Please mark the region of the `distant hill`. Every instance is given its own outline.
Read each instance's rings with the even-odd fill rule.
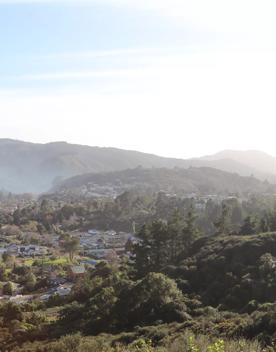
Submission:
[[[0,188],[16,193],[29,192],[39,193],[47,191],[57,182],[73,176],[91,172],[93,173],[114,171],[141,166],[146,168],[159,167],[164,167],[171,168],[177,166],[186,167],[190,164],[185,160],[165,158],[149,154],[133,151],[122,150],[113,148],[103,148],[69,144],[64,142],[60,142],[45,144],[36,144],[7,139],[0,139]]]
[[[150,154],[113,148],[104,148],[70,144],[65,142],[59,142],[44,144],[37,144],[8,139],[0,139],[0,188],[15,193],[21,193],[28,192],[39,193],[47,191],[60,182],[68,178],[78,175],[90,173],[103,173],[136,168],[140,166],[143,168],[167,168],[172,169],[175,167],[183,168],[196,167],[211,167],[225,171],[239,174],[245,176],[253,175],[262,180],[268,179],[270,181],[276,183],[276,159],[260,152],[224,152],[208,157],[186,160],[162,157]]]
[[[187,169],[180,168],[168,169],[161,168],[149,169],[138,168],[108,173],[98,174],[88,174],[74,177],[64,181],[55,190],[57,193],[62,192],[68,192],[87,195],[89,194],[108,193],[114,190],[118,193],[129,190],[137,189],[157,192],[162,191],[172,194],[190,194],[192,193],[204,195],[217,194],[225,195],[234,194],[263,193],[276,191],[276,185],[272,185],[267,182],[261,181],[253,177],[244,177],[212,168],[203,167],[199,168],[192,167]]]
[[[220,152],[213,155],[206,156],[193,160],[200,163],[206,161],[210,167],[211,166],[216,167],[223,170],[228,171],[236,172],[241,175],[247,175],[251,174],[258,178],[262,179],[266,179],[272,182],[276,182],[276,158],[264,152],[251,150],[247,151],[230,150],[226,150]]]

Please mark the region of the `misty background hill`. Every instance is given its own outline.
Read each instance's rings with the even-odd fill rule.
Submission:
[[[183,160],[164,158],[149,154],[112,148],[104,148],[75,145],[63,142],[59,142],[46,144],[37,144],[5,139],[0,140],[0,188],[17,193],[26,192],[31,192],[38,193],[47,191],[60,181],[73,176],[91,172],[96,173],[101,172],[116,171],[141,166],[147,168],[158,167],[166,167],[171,168],[176,166],[187,167],[187,162]]]
[[[109,194],[111,189],[115,192],[114,196],[126,191],[132,190],[154,192],[162,191],[174,195],[210,195],[214,194],[225,195],[237,194],[242,195],[246,195],[250,193],[267,193],[276,191],[276,186],[264,181],[261,181],[251,176],[242,176],[213,168],[203,167],[191,167],[187,169],[179,168],[170,169],[166,168],[158,168],[146,169],[139,167],[139,168],[100,174],[87,174],[67,179],[53,190],[57,193],[91,195],[102,193],[102,195]]]
[[[229,171],[227,167],[236,166],[230,163],[236,163],[237,168],[237,172],[241,175],[246,175],[250,172],[255,176],[261,179],[267,178],[270,181],[275,182],[276,168],[276,158],[266,153],[259,151],[253,150],[245,151],[229,150],[225,150],[212,155],[199,158],[202,162],[204,160],[208,162],[217,163],[218,168],[223,168],[223,160],[225,164],[225,171]],[[221,165],[218,164],[221,163]]]
[[[8,139],[0,139],[0,189],[6,190],[16,193],[31,192],[38,193],[45,192],[49,190],[66,179],[77,175],[81,175],[89,173],[103,173],[133,169],[140,167],[148,169],[153,168],[167,168],[171,169],[175,167],[181,168],[198,167],[209,167],[245,176],[249,176],[253,175],[263,181],[265,179],[276,183],[276,158],[272,157],[267,154],[256,151],[241,152],[237,151],[225,151],[212,156],[197,158],[186,160],[162,157],[150,154],[113,148],[102,148],[71,144],[64,142],[59,142],[44,144],[38,144]]]

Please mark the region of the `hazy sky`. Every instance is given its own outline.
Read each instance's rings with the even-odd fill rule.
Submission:
[[[261,149],[276,156],[276,0],[74,0],[0,0],[0,137],[21,139],[36,142],[46,142],[58,140],[91,145],[111,146],[154,153],[167,156],[188,157],[213,153],[222,149]]]

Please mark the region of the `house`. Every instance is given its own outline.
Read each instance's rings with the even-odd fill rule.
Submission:
[[[49,285],[53,287],[59,285],[64,284],[66,281],[66,279],[62,277],[60,277],[56,271],[50,271],[49,278],[48,276],[48,281]]]
[[[89,256],[90,256],[96,259],[101,259],[105,258],[105,257],[108,252],[108,250],[104,249],[93,249],[88,251]]]
[[[105,232],[105,235],[110,236],[115,236],[116,235],[116,231],[112,230],[109,230]]]
[[[18,254],[22,256],[40,256],[47,255],[48,253],[48,249],[45,247],[40,246],[36,245],[28,245],[24,246],[19,246],[18,249]]]
[[[17,254],[18,252],[18,245],[14,243],[10,243],[6,248],[6,251],[11,254]]]
[[[52,295],[48,293],[45,294],[44,293],[41,297],[40,295],[40,300],[43,301],[48,301],[49,299]]]
[[[88,234],[93,235],[97,235],[98,233],[98,231],[94,229],[90,229],[89,231],[88,229]]]
[[[89,265],[95,267],[93,266],[97,265],[98,262],[96,260],[92,259],[83,259],[82,261],[81,259],[81,264],[85,265]]]
[[[84,265],[73,265],[69,267],[69,271],[68,274],[71,280],[73,280],[73,281],[80,277],[81,277],[85,274],[86,270]]]
[[[71,293],[71,287],[61,286],[59,286],[56,291],[56,295],[57,294],[62,297],[67,296]]]
[[[29,302],[33,300],[34,296],[32,295],[22,295],[20,294],[9,298],[10,301],[15,303],[18,304],[24,304]]]
[[[59,236],[56,235],[52,235],[48,237],[47,240],[48,244],[47,242],[48,247],[50,245],[55,248],[59,248]]]
[[[1,255],[7,252],[7,249],[2,247],[0,247],[0,255]]]

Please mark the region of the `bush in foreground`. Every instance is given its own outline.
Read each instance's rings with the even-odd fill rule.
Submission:
[[[68,335],[55,342],[50,343],[43,347],[37,347],[36,349],[32,349],[24,347],[24,351],[46,352],[270,352],[275,351],[272,347],[264,348],[256,341],[249,341],[241,339],[237,340],[229,340],[217,339],[213,340],[203,335],[196,336],[190,332],[186,332],[172,341],[165,338],[159,346],[154,346],[151,340],[140,338],[136,340],[127,346],[115,344],[107,338],[100,338],[82,337],[80,334]],[[18,352],[23,351],[19,349]]]

